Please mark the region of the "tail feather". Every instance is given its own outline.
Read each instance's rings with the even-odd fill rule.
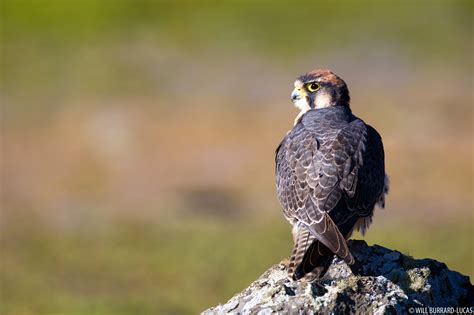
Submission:
[[[288,269],[288,275],[290,278],[294,278],[295,270],[301,263],[305,254],[310,246],[315,240],[315,236],[304,226],[299,226],[296,231],[296,235],[294,247],[291,255],[289,264]]]
[[[321,278],[328,270],[334,256],[330,249],[328,248],[318,240],[314,240],[306,252],[301,262],[296,269],[293,277],[294,281],[303,278],[308,281],[312,281]]]
[[[293,279],[296,280],[303,278],[307,281],[311,282],[324,276],[330,266],[335,254],[331,249],[318,239],[314,238],[312,242],[308,247],[302,258],[296,267],[293,273]],[[347,218],[344,222],[340,222],[339,227],[338,227],[331,221],[328,225],[334,224],[333,230],[337,229],[337,241],[342,243],[343,246],[340,246],[340,251],[336,252],[340,257],[345,258],[351,263],[353,259],[347,246],[346,239],[344,236],[350,234],[358,217],[352,216]],[[345,247],[346,249],[342,253],[346,254],[341,256],[341,250]],[[308,230],[303,228],[302,230]]]

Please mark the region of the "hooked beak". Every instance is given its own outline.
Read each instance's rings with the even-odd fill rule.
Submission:
[[[303,98],[306,96],[304,92],[301,88],[296,88],[292,91],[290,99],[294,103]]]

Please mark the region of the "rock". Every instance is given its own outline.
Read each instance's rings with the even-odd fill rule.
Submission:
[[[393,314],[426,313],[430,312],[429,307],[444,307],[436,313],[446,313],[451,308],[465,313],[474,312],[474,291],[469,277],[448,269],[445,264],[431,259],[416,259],[377,245],[369,246],[362,240],[350,240],[349,247],[356,260],[355,264],[350,267],[338,258],[334,258],[331,266],[324,278],[312,283],[288,280],[285,262],[273,266],[247,288],[233,297],[226,303],[206,310],[201,314],[255,314],[259,315],[276,313],[287,314],[305,314],[322,313],[345,314],[349,313],[368,314]]]

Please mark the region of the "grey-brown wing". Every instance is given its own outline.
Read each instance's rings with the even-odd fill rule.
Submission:
[[[309,169],[309,166],[313,166],[314,162],[314,155],[318,153],[318,149],[319,145],[317,139],[311,135],[311,133],[304,129],[301,125],[297,125],[284,139],[276,151],[275,161],[276,163],[276,177],[277,195],[287,218],[299,218],[299,216],[304,214],[307,202],[309,201],[311,189],[310,185],[315,177],[315,168]]]
[[[353,258],[349,251],[344,237],[340,232],[337,226],[331,218],[328,212],[334,208],[342,196],[342,191],[339,186],[341,170],[336,163],[337,158],[345,153],[346,148],[343,144],[339,145],[337,137],[338,130],[324,133],[324,130],[309,130],[298,124],[287,136],[277,150],[276,159],[277,193],[287,218],[296,220],[303,223],[317,238],[333,252],[349,263],[353,263]]]
[[[360,138],[359,144],[351,159],[347,160],[345,164],[345,170],[342,177],[341,186],[345,193],[347,207],[362,217],[371,216],[375,205],[379,200],[381,195],[383,194],[385,178],[384,151],[382,140],[380,136],[373,127],[364,124],[364,126],[357,126],[352,128],[352,134]]]

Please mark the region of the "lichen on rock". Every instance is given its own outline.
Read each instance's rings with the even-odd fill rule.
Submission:
[[[372,314],[406,314],[411,307],[436,306],[449,307],[473,307],[473,287],[468,277],[447,268],[445,264],[431,259],[416,259],[377,245],[369,246],[363,241],[353,240],[348,244],[356,260],[355,264],[350,267],[338,258],[334,259],[326,275],[321,279],[312,283],[291,280],[287,278],[286,263],[281,263],[273,266],[247,288],[233,297],[226,303],[206,310],[202,314],[256,314],[260,315],[277,313],[286,314],[302,314],[325,313],[345,314],[349,313]]]

